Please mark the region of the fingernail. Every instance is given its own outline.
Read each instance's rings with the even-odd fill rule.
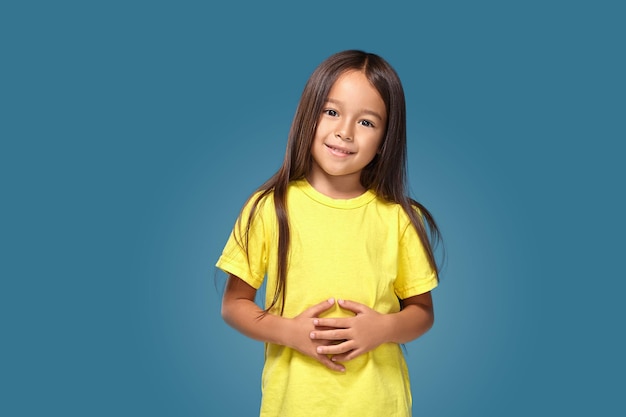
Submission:
[[[314,319],[313,322],[314,325],[318,325],[319,324],[319,320],[318,319]]]
[[[315,339],[315,334],[316,333],[312,332],[311,331],[310,336],[311,339]]]
[[[317,350],[317,353],[322,353],[322,350],[324,350],[320,347],[319,347],[315,350]]]
[[[338,299],[338,303],[341,304],[345,303],[344,302],[344,300],[342,299]]]
[[[332,297],[328,299],[328,301],[330,304],[334,304],[334,297],[333,299]]]

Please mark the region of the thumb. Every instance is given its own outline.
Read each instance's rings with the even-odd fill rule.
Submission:
[[[308,308],[301,314],[307,317],[316,317],[323,312],[329,309],[333,306],[335,302],[334,298],[329,298],[329,299]]]
[[[339,306],[343,309],[345,309],[353,312],[357,314],[362,313],[364,313],[370,308],[365,305],[354,301],[339,299],[338,302]]]

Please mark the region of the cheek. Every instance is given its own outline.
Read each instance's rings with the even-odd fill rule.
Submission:
[[[381,152],[383,145],[384,139],[384,135],[376,135],[376,137],[372,138],[372,148],[376,154],[382,153]]]
[[[365,159],[369,163],[376,159],[377,157],[380,153],[380,148],[379,144],[371,144],[373,145],[369,146],[365,152],[362,152],[362,155]]]
[[[324,120],[324,118],[322,118],[316,123],[314,131],[316,137],[318,136],[322,136],[326,134],[330,128],[330,126],[329,122]]]

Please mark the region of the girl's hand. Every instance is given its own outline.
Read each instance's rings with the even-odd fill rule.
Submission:
[[[334,306],[335,301],[331,298],[309,308],[291,320],[288,338],[289,342],[288,346],[307,356],[315,359],[330,369],[335,371],[344,372],[345,368],[340,364],[333,362],[324,352],[319,349],[334,342],[328,339],[314,339],[309,336],[322,326],[314,323],[318,318],[320,314]]]
[[[327,354],[334,355],[331,360],[340,362],[350,360],[374,349],[386,341],[386,316],[362,304],[353,301],[343,300],[337,300],[340,307],[355,313],[355,317],[343,318],[317,318],[313,319],[316,329],[310,333],[310,338],[314,340],[328,342],[317,345],[317,354]]]

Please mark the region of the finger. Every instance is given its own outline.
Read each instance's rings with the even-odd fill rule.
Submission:
[[[313,322],[314,325],[318,327],[335,328],[350,328],[350,318],[316,318]]]
[[[357,314],[361,313],[365,313],[369,308],[363,304],[353,301],[340,299],[338,301],[339,306],[344,309],[351,311]]]
[[[331,360],[334,361],[340,362],[344,362],[349,361],[363,354],[356,349],[350,351],[345,353],[332,356]]]
[[[322,313],[323,312],[329,309],[333,306],[335,302],[334,298],[329,298],[329,299],[310,307],[303,312],[306,316],[311,317],[315,317]]]
[[[324,355],[318,355],[318,361],[324,365],[328,368],[334,371],[343,372],[345,372],[345,367],[340,363],[331,360],[328,356]]]
[[[337,355],[341,354],[346,353],[354,349],[353,344],[349,341],[341,343],[332,345],[318,346],[316,349],[318,354],[326,354]]]
[[[349,338],[349,331],[344,329],[336,330],[317,330],[310,333],[310,339],[329,340],[345,340]]]

